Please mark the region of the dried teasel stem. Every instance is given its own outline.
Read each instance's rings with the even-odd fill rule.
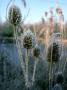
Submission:
[[[25,72],[25,68],[22,55],[22,52],[19,41],[17,40],[19,40],[17,32],[17,28],[15,26],[14,28],[14,37],[16,41],[16,45],[18,50],[19,60],[20,61],[23,72],[25,81],[26,81]]]
[[[51,90],[52,86],[52,54],[53,50],[53,46],[52,44],[51,55],[51,59],[49,72],[49,90]]]
[[[67,63],[67,58],[66,58],[63,68],[63,73],[64,73]]]
[[[26,49],[26,55],[25,62],[26,66],[25,70],[26,80],[26,86],[29,87],[28,82],[29,84],[28,77],[28,69],[29,57],[29,51],[30,50]]]
[[[36,59],[34,63],[34,67],[32,79],[32,86],[35,81],[35,79],[36,67],[38,62],[38,58],[34,58]]]
[[[36,46],[33,50],[33,55],[35,59],[34,66],[33,74],[32,79],[32,86],[35,80],[36,67],[39,59],[40,54],[40,50],[38,46],[36,44]]]

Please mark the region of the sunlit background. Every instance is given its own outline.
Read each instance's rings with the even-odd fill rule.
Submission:
[[[63,11],[65,19],[66,22],[67,18],[67,12],[66,14],[67,9],[66,11],[67,0],[26,0],[27,5],[25,9],[22,2],[21,1],[21,0],[15,0],[15,4],[19,6],[21,10],[22,14],[22,20],[27,14],[29,10],[28,18],[27,16],[25,23],[32,23],[40,21],[43,16],[44,18],[44,13],[45,11],[49,11],[51,7],[52,8],[55,9],[57,5],[58,6],[61,7]],[[8,4],[9,0],[0,0],[0,21],[4,22],[6,19],[6,8]]]

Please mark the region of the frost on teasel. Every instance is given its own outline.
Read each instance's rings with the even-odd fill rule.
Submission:
[[[31,33],[33,32],[29,29],[22,34],[24,35],[21,35],[21,38],[22,46],[27,49],[32,49],[34,47],[35,43],[35,38],[34,33]]]
[[[21,12],[19,8],[20,7],[18,7],[14,5],[12,5],[9,9],[8,17],[9,21],[12,25],[16,26],[20,24],[22,17]]]
[[[40,48],[38,46],[34,46],[36,47],[33,49],[33,56],[37,58],[40,56]]]
[[[53,45],[50,45],[48,49],[47,56],[48,63],[49,62],[53,61],[51,62],[54,63],[55,63],[59,61],[60,54],[59,51],[59,45],[57,43],[53,43]]]

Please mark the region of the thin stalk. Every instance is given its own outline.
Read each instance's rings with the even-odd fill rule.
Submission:
[[[48,67],[49,75],[49,90],[50,90],[50,86],[51,80],[50,82],[51,78],[51,74],[49,73],[51,73],[51,69],[50,62],[49,63],[49,69]]]
[[[61,50],[62,50],[61,57],[62,59],[63,53],[63,34],[64,26],[62,22],[61,25],[61,41],[62,45]],[[63,62],[61,60],[61,65],[59,62],[60,66],[59,64],[60,67],[61,72],[62,70],[62,66]]]
[[[36,67],[38,62],[38,58],[36,58],[34,65],[34,67],[32,79],[32,86],[33,84],[35,80],[35,79]]]
[[[26,81],[25,72],[25,68],[22,55],[22,52],[19,41],[18,40],[17,31],[15,26],[14,28],[14,37],[16,41],[16,45],[18,50],[19,60],[20,61],[23,72],[25,81]]]
[[[53,62],[52,69],[52,86],[53,84],[53,80],[55,73],[56,68],[56,64],[54,63]]]
[[[62,25],[62,58],[63,56],[63,36],[64,32],[63,34],[64,29],[64,25]],[[63,62],[62,60],[62,64],[63,66]],[[62,71],[63,73],[63,68]]]
[[[51,55],[51,60],[50,65],[49,76],[49,90],[53,89],[52,88],[52,55],[53,49],[53,45],[52,43]]]
[[[67,63],[67,57],[66,60],[64,64],[63,70],[63,74],[64,73]]]
[[[6,75],[7,77],[6,72],[6,63],[4,59],[3,63],[4,73],[4,87],[3,87],[5,90],[6,86]]]
[[[26,67],[25,71],[26,69],[26,85],[28,88],[28,68],[29,56],[29,50],[27,48],[26,52],[26,56],[25,61]]]
[[[51,90],[51,64],[49,62],[49,90]]]
[[[49,74],[49,90],[53,89],[52,88],[52,73],[53,75],[52,70],[53,72],[52,68],[52,64],[50,62]]]

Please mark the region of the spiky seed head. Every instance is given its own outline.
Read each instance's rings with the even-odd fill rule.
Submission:
[[[60,56],[59,51],[59,45],[57,43],[53,43],[53,45],[50,45],[48,49],[47,56],[48,63],[49,62],[55,63],[58,62]]]
[[[34,35],[30,30],[26,30],[28,31],[24,32],[24,35],[21,37],[23,42],[22,43],[24,47],[24,48],[29,49],[33,48],[34,46],[35,40]]]
[[[8,17],[10,23],[15,26],[19,24],[21,21],[22,16],[20,10],[17,6],[13,5],[14,6],[11,6],[9,10]]]
[[[37,45],[33,50],[33,56],[37,58],[39,57],[40,53],[40,49]]]

